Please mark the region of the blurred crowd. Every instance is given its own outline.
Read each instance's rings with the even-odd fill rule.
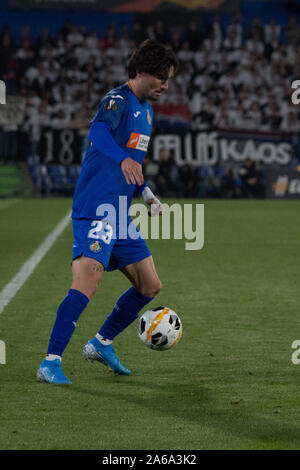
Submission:
[[[100,100],[108,90],[127,80],[126,66],[128,58],[135,46],[148,37],[157,39],[172,46],[180,61],[180,70],[174,79],[170,81],[168,93],[162,95],[154,106],[156,119],[154,124],[158,132],[168,132],[172,126],[179,133],[189,130],[236,129],[297,133],[300,129],[300,117],[298,108],[291,103],[291,81],[300,76],[300,27],[292,16],[284,28],[273,20],[263,25],[257,15],[249,26],[238,16],[233,16],[228,26],[224,28],[217,15],[204,31],[195,20],[187,26],[166,28],[162,20],[147,26],[137,23],[131,31],[125,23],[120,29],[112,23],[101,37],[94,31],[88,31],[86,26],[77,26],[66,20],[56,37],[51,37],[47,27],[42,28],[40,37],[33,39],[29,26],[24,26],[17,43],[8,26],[3,27],[0,36],[0,76],[5,81],[8,94],[17,94],[26,100],[26,117],[22,130],[34,147],[39,143],[42,127],[80,129],[87,128]],[[0,153],[6,159],[15,160],[17,151],[16,146],[7,145],[7,139],[14,140],[16,126],[10,125],[1,127],[2,135]]]
[[[159,154],[159,158],[158,162],[154,162],[147,159],[144,162],[144,167],[143,172],[148,185],[156,193],[164,197],[201,198],[205,197],[218,198],[265,198],[265,169],[248,157],[243,164],[232,166],[228,165],[224,166],[204,166],[197,167],[187,164],[178,166],[175,161],[174,155],[172,150],[162,149]]]
[[[157,107],[158,117],[162,114],[171,115],[173,120],[183,120],[194,129],[228,128],[255,129],[266,131],[299,132],[299,114],[290,99],[291,81],[300,75],[300,28],[292,16],[284,29],[273,20],[263,26],[257,16],[249,27],[243,27],[241,18],[235,15],[226,29],[221,25],[219,17],[215,16],[208,28],[203,32],[195,21],[187,27],[174,27],[167,30],[162,21],[144,28],[138,22],[130,32],[126,23],[118,30],[115,24],[110,25],[103,36],[99,38],[95,31],[87,31],[85,26],[76,26],[67,20],[56,37],[50,37],[47,27],[43,28],[40,37],[33,41],[29,26],[23,26],[19,43],[13,38],[8,27],[3,28],[0,35],[0,74],[6,83],[8,93],[17,93],[27,99],[25,129],[31,133],[33,139],[38,141],[40,126],[81,128],[87,126],[101,97],[114,86],[127,81],[126,66],[128,57],[135,46],[148,37],[157,39],[172,46],[181,62],[180,70],[175,79],[169,82],[169,93],[161,95]]]

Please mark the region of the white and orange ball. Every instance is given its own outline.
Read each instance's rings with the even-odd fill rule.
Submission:
[[[142,342],[149,348],[159,351],[164,351],[171,348],[177,344],[182,335],[182,323],[175,311],[167,307],[157,307],[157,308],[145,311],[138,321],[138,335]]]

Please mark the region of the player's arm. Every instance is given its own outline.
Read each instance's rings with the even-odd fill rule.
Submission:
[[[111,134],[109,126],[106,122],[100,121],[94,121],[91,126],[89,135],[89,139],[96,148],[104,154],[121,165],[121,168],[128,184],[137,184],[142,185],[143,181],[142,166],[137,162],[130,158],[128,154],[118,145]]]
[[[89,135],[89,139],[94,146],[102,153],[121,165],[121,168],[126,180],[127,184],[135,184],[142,185],[143,181],[142,166],[134,160],[120,147],[112,136],[111,132],[117,128],[124,113],[126,106],[126,101],[120,94],[113,99],[109,96],[102,102],[98,108],[96,115],[92,122]]]

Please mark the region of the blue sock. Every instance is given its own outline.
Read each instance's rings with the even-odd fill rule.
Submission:
[[[111,313],[107,318],[103,325],[99,331],[100,335],[107,339],[112,340],[128,326],[135,320],[138,318],[138,313],[146,304],[150,302],[153,298],[147,297],[140,293],[134,287],[130,287],[126,292],[125,291],[117,301],[115,306]]]
[[[82,312],[88,304],[89,300],[87,296],[79,291],[74,289],[70,289],[67,295],[61,303],[58,308],[56,320],[54,324],[49,343],[47,354],[52,354],[62,356],[62,354],[70,340],[73,333],[76,327],[76,324]]]

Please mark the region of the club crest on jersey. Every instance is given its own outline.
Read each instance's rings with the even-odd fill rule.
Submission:
[[[137,133],[131,133],[130,139],[128,141],[126,145],[127,147],[147,152],[147,150],[150,138],[149,136]]]
[[[151,125],[152,121],[151,116],[149,110],[147,110],[147,116],[148,124]]]
[[[90,250],[95,253],[96,253],[100,252],[102,248],[100,242],[98,241],[96,241],[90,244]]]
[[[104,109],[107,110],[111,110],[116,111],[117,109],[117,104],[115,100],[111,99],[104,104]]]

